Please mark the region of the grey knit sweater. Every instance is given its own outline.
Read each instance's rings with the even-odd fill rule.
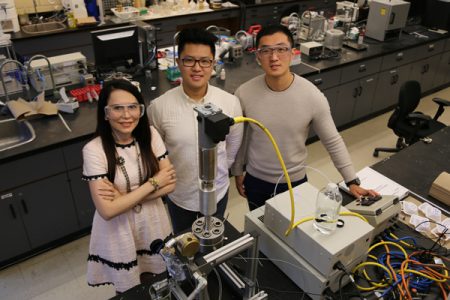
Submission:
[[[295,75],[294,81],[288,89],[278,92],[270,90],[265,82],[265,75],[261,75],[239,86],[235,94],[240,100],[243,112],[246,117],[256,119],[269,129],[278,144],[287,167],[292,181],[301,180],[305,175],[305,170],[303,166],[306,162],[307,155],[306,140],[311,127],[318,136],[329,153],[334,164],[346,182],[357,178],[348,152],[341,136],[338,132],[333,121],[327,99],[312,83],[302,77]],[[242,175],[244,171],[244,164],[249,173],[258,178],[275,184],[282,172],[278,159],[269,139],[261,129],[254,124],[247,123],[245,127],[244,139],[235,162],[232,167],[231,171],[233,175]],[[286,182],[284,178],[280,182]]]

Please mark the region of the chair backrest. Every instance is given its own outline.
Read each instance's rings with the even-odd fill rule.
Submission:
[[[421,90],[420,83],[416,81],[406,81],[400,88],[398,104],[388,122],[388,128],[394,129],[395,125],[400,121],[402,121],[406,118],[408,114],[412,113],[417,107],[420,101],[421,97]]]
[[[398,107],[399,105],[399,119],[403,119],[409,114],[413,112],[417,107],[420,101],[421,97],[421,90],[420,83],[416,81],[406,81],[401,87],[400,89]]]

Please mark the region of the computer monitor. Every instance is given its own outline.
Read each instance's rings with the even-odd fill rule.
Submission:
[[[138,28],[134,25],[128,25],[130,26],[125,26],[93,31],[91,33],[94,51],[95,64],[98,72],[103,73],[117,71],[133,73],[140,61],[140,55],[138,33]]]
[[[416,25],[423,24],[423,20],[426,12],[426,4],[427,0],[406,0],[404,1],[410,2],[410,8],[408,12],[408,16],[406,26],[412,25]]]
[[[450,0],[427,0],[426,14],[424,22],[424,26],[435,28],[442,29],[450,31]]]

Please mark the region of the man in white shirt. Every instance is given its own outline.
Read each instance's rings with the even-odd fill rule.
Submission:
[[[180,31],[178,38],[178,57],[177,61],[182,77],[182,85],[168,91],[163,95],[152,101],[148,109],[148,114],[152,125],[159,131],[169,153],[169,157],[175,168],[177,176],[177,185],[175,191],[169,195],[168,208],[172,221],[173,230],[175,234],[191,227],[193,222],[198,217],[200,209],[198,175],[199,169],[197,113],[193,110],[195,106],[210,102],[221,108],[224,114],[233,117],[242,115],[241,107],[237,97],[218,88],[208,84],[215,62],[215,43],[217,39],[213,34],[202,29],[193,28]],[[228,199],[229,178],[228,171],[234,161],[242,140],[243,129],[241,125],[233,125],[224,142],[218,143],[216,184],[217,207],[216,217],[222,217],[224,213]]]

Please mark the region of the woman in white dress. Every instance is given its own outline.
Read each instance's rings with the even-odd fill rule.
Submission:
[[[112,283],[119,294],[141,283],[141,274],[145,273],[162,274],[166,268],[161,256],[151,253],[149,246],[153,240],[166,238],[171,232],[171,226],[161,196],[172,192],[175,187],[176,178],[174,169],[167,156],[167,152],[161,138],[155,129],[149,126],[143,98],[137,88],[126,80],[115,80],[104,85],[99,98],[98,104],[96,137],[83,147],[83,179],[88,181],[92,199],[96,207],[91,234],[87,275],[88,284],[94,286]]]

